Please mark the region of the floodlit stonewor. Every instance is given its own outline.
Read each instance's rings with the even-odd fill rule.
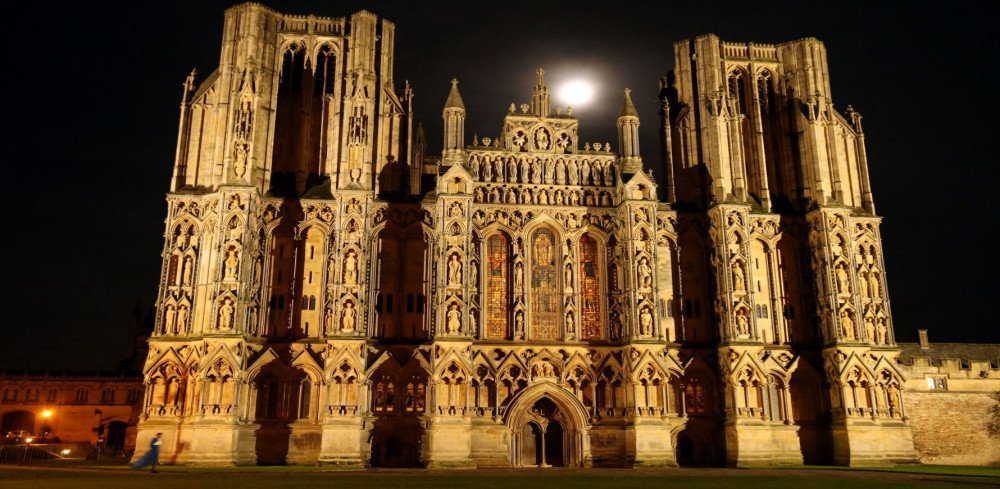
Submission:
[[[171,182],[156,323],[144,372],[147,387],[137,446],[163,431],[162,460],[175,463],[222,464],[280,463],[450,467],[720,464],[743,465],[815,462],[867,465],[917,461],[884,270],[879,223],[869,184],[861,115],[833,109],[824,44],[811,38],[776,45],[728,43],[710,35],[674,44],[675,70],[661,81],[661,140],[662,175],[658,182],[640,156],[637,112],[626,88],[617,120],[618,142],[582,142],[572,111],[553,108],[541,68],[529,104],[509,107],[498,138],[470,138],[464,124],[466,108],[455,79],[443,108],[444,140],[441,158],[425,156],[425,141],[411,113],[412,89],[398,86],[393,71],[394,24],[363,11],[344,18],[284,15],[250,2],[227,10],[219,67],[207,75],[191,74],[184,86],[175,168]]]

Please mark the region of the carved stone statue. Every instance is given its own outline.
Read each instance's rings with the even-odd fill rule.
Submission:
[[[869,285],[868,280],[866,274],[862,273],[858,275],[859,281],[859,290],[861,297],[865,299],[869,298]]]
[[[547,362],[543,362],[541,365],[542,371],[543,376],[548,377],[555,377],[555,370],[551,363]]]
[[[171,304],[166,307],[165,317],[166,316],[165,334],[174,334],[177,332],[175,330],[176,314],[174,306]]]
[[[470,268],[470,286],[476,287],[478,283],[478,267],[474,264]]]
[[[227,330],[232,328],[234,309],[232,299],[226,297],[220,307],[218,325],[219,329]]]
[[[235,249],[231,249],[227,252],[227,256],[224,262],[224,279],[231,280],[236,279],[236,275],[238,263],[239,262],[237,252]]]
[[[190,285],[192,276],[192,260],[190,256],[184,258],[182,274],[181,285]]]
[[[879,318],[877,326],[877,343],[881,345],[886,344],[887,340],[887,327],[884,318]]]
[[[642,336],[652,336],[652,331],[653,319],[652,315],[648,306],[642,308],[640,315],[640,332]]]
[[[332,308],[327,307],[325,311],[324,322],[328,331],[334,329],[333,317],[333,313]]]
[[[565,293],[573,293],[573,276],[572,265],[567,264],[564,270],[564,277]]]
[[[520,339],[524,337],[524,319],[523,312],[518,311],[515,316],[515,338]]]
[[[446,327],[449,334],[457,334],[460,330],[461,324],[460,319],[461,313],[459,312],[457,304],[452,303],[447,314],[447,323]]]
[[[344,262],[344,284],[357,284],[357,255],[354,250],[350,250],[345,257]]]
[[[503,173],[504,169],[504,165],[501,158],[498,158],[493,161],[494,167],[494,172],[496,176],[496,182],[500,182],[504,181]]]
[[[899,389],[895,386],[890,386],[888,390],[889,390],[889,405],[892,410],[892,417],[902,417],[901,408],[901,403],[902,405]]]
[[[745,309],[739,309],[736,313],[736,331],[738,335],[749,335],[749,321]]]
[[[844,294],[850,294],[849,276],[844,265],[842,264],[837,266],[836,271],[836,275],[838,283],[838,292]]]
[[[869,343],[875,343],[876,337],[876,328],[874,323],[871,317],[865,317],[865,326],[867,339]]]
[[[523,290],[523,267],[521,263],[517,263],[515,266],[515,291],[519,292]]]
[[[571,340],[575,339],[575,323],[574,312],[570,311],[566,313],[566,333],[567,339]]]
[[[649,266],[647,258],[641,258],[637,269],[640,288],[652,288],[652,268]]]
[[[462,266],[457,253],[451,255],[448,265],[448,281],[450,286],[456,286],[461,285],[461,274]]]
[[[536,134],[536,147],[541,150],[546,150],[549,146],[549,137],[547,131],[544,129],[540,129]]]
[[[182,334],[186,332],[187,328],[187,322],[188,308],[182,305],[178,308],[177,317],[177,333]]]
[[[844,336],[847,340],[852,340],[856,339],[854,323],[847,311],[841,311],[840,315],[841,319],[840,320],[842,328],[842,332]]]
[[[239,178],[242,178],[246,171],[247,163],[247,159],[249,148],[249,144],[241,141],[237,141],[234,146],[234,166],[233,164],[234,175]]]
[[[352,301],[347,301],[344,305],[341,322],[341,332],[353,332],[355,328],[355,320],[356,312]]]
[[[746,291],[745,272],[743,267],[742,262],[736,261],[733,265],[733,275],[734,291]]]

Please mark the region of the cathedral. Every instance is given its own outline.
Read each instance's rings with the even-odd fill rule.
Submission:
[[[226,10],[219,67],[204,77],[192,72],[184,84],[174,170],[170,184],[156,322],[143,372],[145,391],[137,445],[163,432],[162,462],[182,464],[337,464],[357,466],[491,467],[834,464],[857,466],[916,461],[884,272],[880,230],[869,183],[862,118],[853,108],[834,109],[824,43],[810,38],[775,45],[724,42],[712,34],[674,43],[675,69],[660,81],[659,182],[640,154],[639,117],[626,88],[617,119],[618,143],[581,141],[573,111],[552,107],[543,69],[527,103],[509,106],[497,138],[467,137],[465,105],[455,79],[443,108],[444,141],[440,158],[425,155],[426,142],[412,112],[412,88],[393,79],[394,24],[364,10],[341,18],[282,14],[247,2]]]

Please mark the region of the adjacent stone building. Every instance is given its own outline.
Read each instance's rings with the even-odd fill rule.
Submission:
[[[927,330],[919,330],[919,344],[901,344],[900,367],[905,378],[907,416],[913,429],[914,444],[922,463],[954,465],[1000,465],[1000,344],[979,344],[929,343]]]
[[[0,375],[0,436],[23,433],[38,440],[56,440],[65,443],[101,444],[116,448],[134,447],[138,417],[141,411],[144,390],[141,375],[122,372],[72,372],[18,371],[2,370]]]
[[[397,87],[392,69],[394,24],[365,11],[343,18],[285,15],[249,2],[227,10],[219,68],[200,79],[193,72],[184,85],[176,160],[168,204],[156,324],[144,370],[146,389],[138,444],[163,431],[162,460],[174,463],[229,464],[280,463],[450,467],[828,463],[866,465],[917,461],[885,278],[879,223],[868,181],[861,116],[833,109],[824,44],[812,38],[776,45],[728,43],[710,35],[675,44],[675,71],[661,82],[662,181],[657,182],[639,152],[639,118],[626,88],[618,118],[619,142],[584,142],[571,109],[552,108],[542,69],[528,104],[512,104],[496,138],[467,138],[464,104],[455,79],[443,110],[444,138],[441,159],[425,157],[423,135],[413,121],[410,86]]]

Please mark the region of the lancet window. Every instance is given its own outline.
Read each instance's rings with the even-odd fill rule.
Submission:
[[[558,339],[561,314],[558,307],[560,305],[556,259],[555,237],[552,231],[546,228],[542,228],[533,233],[531,239],[531,246],[530,309],[530,336],[534,339]]]
[[[584,235],[580,240],[580,277],[581,299],[581,323],[582,339],[587,340],[600,339],[603,335],[601,324],[600,289],[598,253],[597,241],[588,235]]]
[[[487,241],[487,265],[486,276],[487,296],[486,300],[487,306],[486,329],[488,337],[501,338],[506,337],[509,312],[509,260],[510,256],[508,238],[502,232],[489,237]]]

